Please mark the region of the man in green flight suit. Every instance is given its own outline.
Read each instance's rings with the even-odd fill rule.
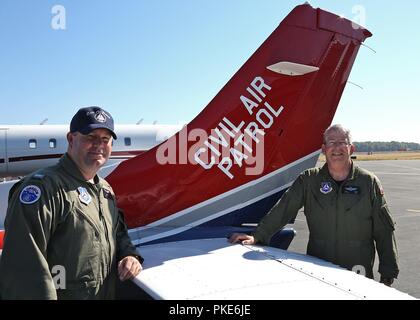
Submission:
[[[114,299],[117,277],[122,281],[135,277],[142,269],[141,264],[143,260],[131,242],[121,213],[118,209],[114,193],[110,185],[97,175],[98,170],[105,164],[111,154],[112,140],[117,138],[112,117],[104,110],[98,107],[87,107],[79,110],[72,119],[67,137],[68,143],[67,153],[62,156],[57,165],[37,171],[15,184],[10,191],[7,215],[5,221],[5,233],[4,246],[0,263],[0,298],[5,299]]]
[[[379,259],[379,272],[381,276],[380,282],[390,286],[398,275],[397,250],[394,234],[394,223],[389,211],[380,182],[375,175],[354,165],[351,159],[354,148],[351,139],[350,131],[339,125],[330,126],[325,132],[322,150],[326,158],[326,164],[321,168],[312,168],[301,173],[291,186],[266,216],[262,219],[253,235],[235,233],[229,239],[231,243],[241,242],[245,244],[268,244],[272,235],[296,217],[299,209],[303,206],[310,234],[307,249],[307,254],[326,260],[351,270],[364,271],[367,277],[373,278],[373,267],[375,256],[375,244]]]

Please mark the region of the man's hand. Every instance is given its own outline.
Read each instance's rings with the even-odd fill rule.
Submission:
[[[138,259],[133,256],[127,256],[122,259],[118,264],[118,275],[120,280],[123,281],[134,278],[134,277],[138,275],[142,269],[142,267]]]
[[[391,287],[392,283],[393,285],[394,279],[392,278],[385,278],[381,276],[380,281],[380,283],[382,283],[389,287]]]
[[[255,244],[256,241],[255,241],[254,237],[246,234],[240,233],[235,233],[233,234],[232,234],[229,240],[230,243],[236,243],[241,241],[242,244],[247,245],[251,245]]]

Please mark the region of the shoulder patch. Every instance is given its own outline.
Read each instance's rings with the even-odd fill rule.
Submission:
[[[382,197],[384,195],[384,191],[382,187],[383,186],[379,186],[379,192]]]
[[[381,183],[377,177],[375,175],[374,177],[374,183],[376,183],[379,193],[382,196],[384,196],[384,190]]]
[[[34,185],[29,185],[25,187],[24,187],[20,194],[19,198],[21,203],[26,204],[32,204],[36,202],[40,199],[41,195],[41,191],[39,187]]]

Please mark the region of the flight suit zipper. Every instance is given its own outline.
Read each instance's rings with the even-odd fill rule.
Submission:
[[[337,189],[336,199],[336,203],[335,228],[335,242],[334,240],[335,246],[334,250],[335,258],[336,259],[338,259],[339,255],[339,245],[337,242],[338,237],[337,236],[339,224],[339,219],[341,219],[345,217],[340,213],[344,212],[343,203],[342,199],[343,195],[342,188],[348,183],[349,179],[344,179],[340,184]]]
[[[336,210],[335,217],[335,221],[334,240],[334,260],[335,262],[338,258],[338,247],[337,238],[338,226],[338,222],[340,211],[339,205],[341,198],[340,200],[341,187],[344,182],[343,182],[338,186],[336,183],[337,187],[337,191],[335,199],[335,206]]]
[[[96,188],[97,193],[98,197],[98,203],[100,220],[101,220],[105,234],[106,241],[108,254],[108,262],[107,264],[108,270],[107,274],[111,274],[111,263],[112,259],[111,254],[111,248],[109,235],[109,231],[107,225],[107,224],[103,215],[102,209],[101,192],[102,188]],[[106,276],[108,276],[107,275],[103,275]]]

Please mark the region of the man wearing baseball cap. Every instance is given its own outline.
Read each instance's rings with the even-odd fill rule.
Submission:
[[[122,281],[135,277],[142,269],[143,260],[131,242],[121,213],[117,206],[114,192],[109,184],[97,175],[98,170],[105,164],[111,154],[112,140],[117,138],[114,129],[114,123],[111,115],[100,107],[94,106],[80,109],[71,120],[70,131],[67,135],[68,145],[67,153],[62,156],[57,165],[40,170],[26,177],[14,185],[10,192],[8,208],[5,224],[5,236],[2,257],[0,261],[0,299],[113,299],[118,278]]]
[[[70,124],[70,132],[79,132],[85,135],[96,129],[103,128],[109,130],[114,139],[118,139],[114,131],[114,122],[112,116],[107,112],[101,108],[96,106],[91,107],[81,108],[74,116]]]

